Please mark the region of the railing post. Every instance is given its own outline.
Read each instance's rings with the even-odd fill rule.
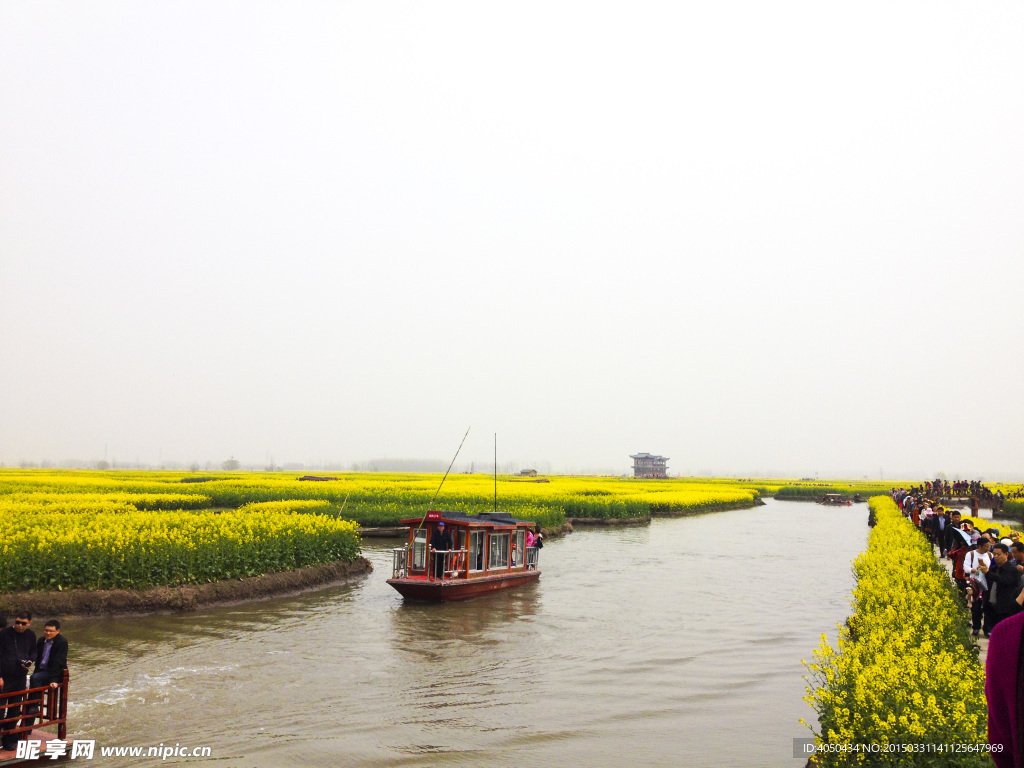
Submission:
[[[66,741],[67,733],[67,727],[66,723],[69,679],[69,673],[66,668],[63,673],[62,681],[58,690],[59,694],[58,699],[59,703],[58,708],[59,721],[58,728],[58,738],[63,741]]]

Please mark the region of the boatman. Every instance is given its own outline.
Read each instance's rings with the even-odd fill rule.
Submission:
[[[434,561],[434,579],[443,579],[444,573],[444,568],[446,555],[441,555],[435,554],[439,551],[449,551],[453,549],[453,544],[451,535],[446,529],[444,520],[438,522],[431,536],[430,543],[431,549],[435,552]]]

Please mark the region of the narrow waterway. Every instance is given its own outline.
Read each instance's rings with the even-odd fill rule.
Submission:
[[[580,530],[543,548],[540,583],[459,604],[406,604],[388,585],[391,542],[366,546],[376,571],[356,583],[304,595],[183,615],[66,621],[72,676],[70,733],[103,746],[208,745],[219,764],[232,766],[579,765],[613,766],[714,764],[732,766],[803,765],[792,757],[793,739],[810,735],[797,719],[814,719],[804,695],[802,658],[810,658],[823,630],[834,638],[836,623],[847,617],[853,581],[850,562],[867,544],[866,506],[836,507],[769,500],[765,507],[680,519],[659,519],[644,527]]]

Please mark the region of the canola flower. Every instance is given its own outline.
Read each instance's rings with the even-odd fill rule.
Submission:
[[[935,560],[931,547],[888,497],[875,497],[870,500],[877,522],[870,535],[868,549],[853,562],[857,581],[853,597],[854,613],[840,629],[835,649],[824,635],[811,663],[804,662],[809,673],[806,701],[818,712],[819,729],[814,735],[819,745],[860,745],[861,751],[818,751],[816,766],[979,766],[991,764],[985,753],[935,751],[951,744],[984,744],[987,712],[984,694],[984,673],[968,631],[964,604],[945,570]],[[907,751],[900,745],[926,745],[922,751]]]
[[[205,509],[211,506],[212,501],[210,497],[200,494],[154,493],[71,493],[45,492],[31,493],[21,492],[0,495],[0,512],[15,512],[40,506],[46,507],[48,511],[59,511],[72,512],[109,508],[113,505],[129,505],[137,509],[145,510],[168,509]]]
[[[336,481],[318,482],[299,481],[294,474],[230,472],[196,477],[189,473],[137,471],[0,470],[0,504],[29,497],[92,500],[105,498],[130,503],[141,509],[236,509],[255,503],[307,500],[329,503],[316,509],[337,513],[344,505],[344,516],[368,526],[395,525],[401,520],[422,515],[436,492],[442,475],[433,474],[342,473]],[[754,505],[758,496],[771,494],[779,487],[762,481],[739,481],[728,479],[675,479],[652,481],[613,477],[551,477],[549,482],[536,483],[502,475],[498,483],[498,509],[548,528],[561,526],[567,517],[596,518],[628,518],[657,514],[689,514]],[[435,503],[435,508],[477,513],[494,509],[494,479],[488,475],[451,475]]]
[[[266,573],[355,558],[359,551],[358,524],[332,517],[271,510],[230,511],[219,514],[209,511],[146,511],[116,507],[108,511],[84,511],[73,515],[39,506],[33,513],[8,516],[5,535],[0,542],[0,591],[82,588],[134,588],[204,582]]]

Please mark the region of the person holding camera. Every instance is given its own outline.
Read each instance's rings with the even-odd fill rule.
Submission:
[[[21,705],[25,695],[11,695],[27,689],[27,679],[29,670],[36,656],[36,639],[34,634],[29,628],[32,618],[31,613],[27,611],[20,611],[11,626],[0,629],[0,702],[6,706],[5,718],[18,718],[21,713]],[[3,749],[12,751],[16,749],[18,741],[28,737],[27,733],[13,734],[9,732],[19,725],[18,719],[0,725],[0,741]]]

